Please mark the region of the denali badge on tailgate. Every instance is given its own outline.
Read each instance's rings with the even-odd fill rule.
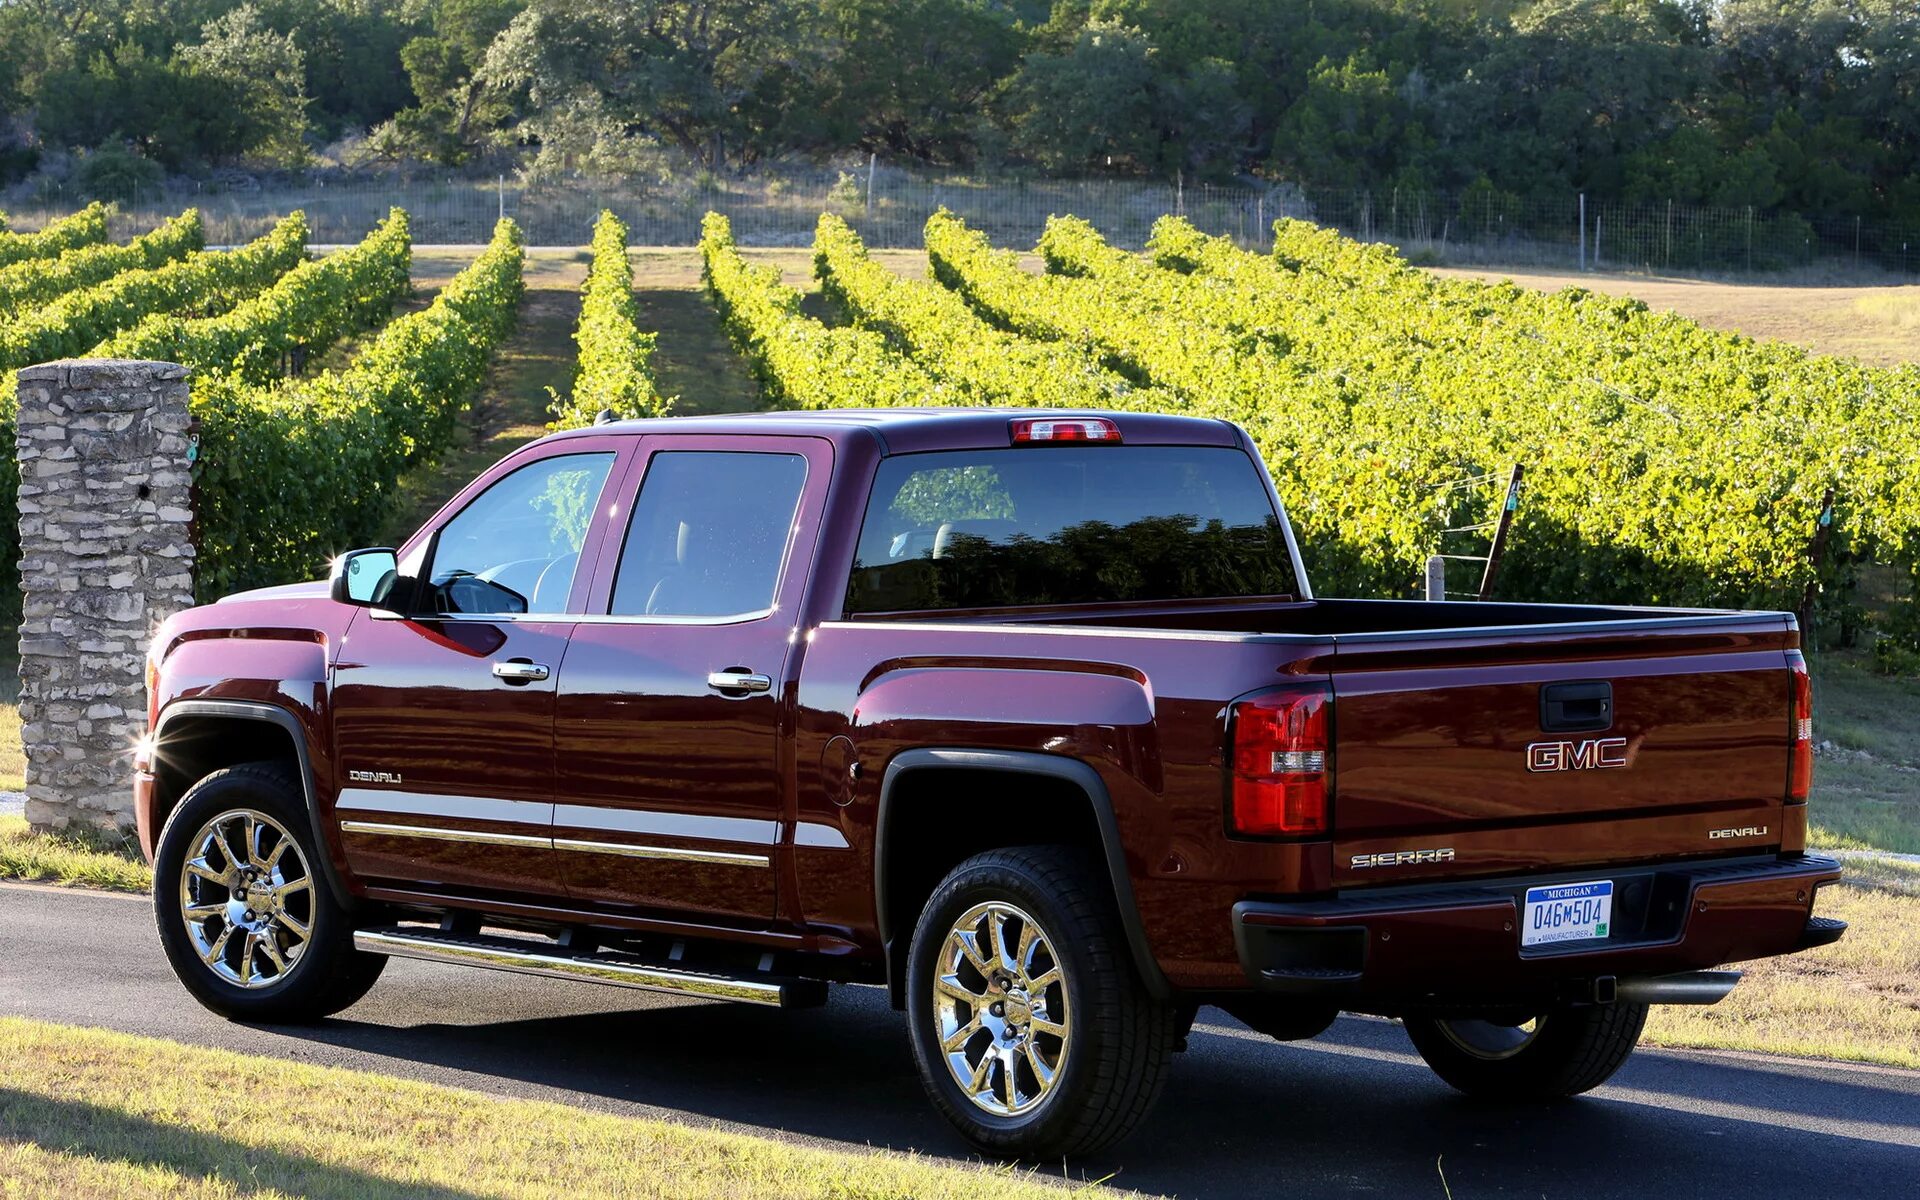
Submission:
[[[1546,772],[1627,767],[1627,738],[1607,738],[1579,741],[1532,742],[1526,747],[1528,771]]]

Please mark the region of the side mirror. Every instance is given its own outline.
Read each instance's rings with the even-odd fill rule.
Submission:
[[[333,561],[330,578],[331,598],[336,602],[362,607],[385,608],[398,578],[396,553],[391,547],[351,550]]]

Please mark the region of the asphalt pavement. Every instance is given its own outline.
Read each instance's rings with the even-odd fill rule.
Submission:
[[[1462,1099],[1431,1076],[1394,1023],[1349,1017],[1314,1042],[1278,1044],[1206,1009],[1155,1113],[1125,1144],[1096,1159],[1070,1164],[1071,1177],[1186,1198],[1362,1195],[1598,1199],[1605,1197],[1873,1197],[1915,1194],[1920,1168],[1920,1072],[1717,1052],[1640,1050],[1609,1086],[1564,1105],[1487,1107]],[[825,1009],[785,1012],[397,960],[370,996],[338,1017],[306,1028],[230,1024],[198,1007],[176,983],[156,943],[148,900],[100,893],[0,884],[0,1013],[113,1029],[274,1057],[368,1070],[510,1095],[815,1143],[885,1147],[965,1160],[970,1154],[922,1098],[902,1023],[877,989],[837,987]]]

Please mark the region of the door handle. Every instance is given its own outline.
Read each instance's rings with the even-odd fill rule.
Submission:
[[[510,660],[493,663],[491,669],[494,676],[507,682],[516,684],[543,681],[550,677],[551,671],[547,665],[524,660]]]
[[[769,676],[738,669],[710,672],[707,678],[707,686],[713,690],[752,693],[763,693],[771,690],[772,682]]]
[[[1610,681],[1574,681],[1541,685],[1540,694],[1540,725],[1544,732],[1587,732],[1604,731],[1613,725],[1615,717],[1612,685]]]

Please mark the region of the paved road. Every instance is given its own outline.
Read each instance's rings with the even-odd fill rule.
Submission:
[[[1208,1010],[1157,1111],[1131,1140],[1103,1159],[1074,1165],[1074,1173],[1185,1198],[1347,1195],[1429,1196],[1465,1199],[1487,1197],[1817,1197],[1907,1194],[1920,1167],[1920,1073],[1703,1052],[1641,1051],[1609,1087],[1584,1100],[1550,1108],[1480,1108],[1460,1099],[1429,1075],[1394,1024],[1350,1018],[1313,1043],[1275,1044]],[[338,1018],[304,1029],[251,1028],[214,1019],[179,990],[157,948],[145,899],[0,885],[0,1011],[307,1061],[381,1071],[486,1091],[828,1143],[877,1145],[961,1158],[967,1153],[921,1099],[900,1020],[873,989],[840,988],[823,1010],[784,1013],[411,962],[395,962],[371,996]]]

